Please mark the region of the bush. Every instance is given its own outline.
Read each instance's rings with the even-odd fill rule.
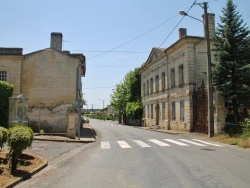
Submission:
[[[0,115],[1,113],[0,120],[1,124],[6,128],[8,127],[8,119],[9,103],[9,97],[11,97],[13,93],[14,87],[13,85],[9,83],[4,81],[0,81]]]
[[[32,145],[33,137],[33,132],[31,128],[26,126],[18,125],[15,126],[9,129],[7,143],[10,148],[10,150],[8,158],[10,158],[10,164],[11,172],[13,173],[14,170],[16,170],[18,163],[18,158],[22,153],[22,151],[26,149]]]
[[[2,149],[7,140],[7,129],[3,127],[0,126],[0,145],[1,149]]]
[[[242,134],[242,126],[235,124],[226,124],[224,128],[225,133],[229,135],[231,137],[236,136]]]

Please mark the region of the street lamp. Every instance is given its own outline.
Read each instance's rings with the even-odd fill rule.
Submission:
[[[208,23],[207,4],[208,4],[207,2],[203,2],[203,7],[201,3],[196,3],[199,5],[204,9],[204,21],[202,21],[187,14],[185,11],[181,10],[179,13],[183,16],[187,16],[199,21],[203,22],[204,26],[205,34],[207,49],[207,77],[208,95],[208,137],[213,137],[214,135],[214,119],[213,104],[212,77],[211,66],[211,62],[210,43],[209,32]]]

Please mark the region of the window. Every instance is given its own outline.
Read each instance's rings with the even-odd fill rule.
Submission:
[[[3,81],[7,81],[7,71],[0,71],[0,80]]]
[[[176,120],[176,111],[175,113],[176,109],[175,106],[175,102],[172,102],[172,107],[171,105],[172,109],[172,120]]]
[[[144,104],[143,109],[143,118],[145,118],[146,110],[146,106]]]
[[[150,105],[148,103],[147,107],[147,111],[148,119],[150,118]]]
[[[175,70],[174,69],[175,68],[171,69],[171,87],[175,87]]]
[[[165,116],[166,110],[165,111],[166,107],[165,102],[163,102],[162,105],[162,120],[165,120]]]
[[[155,81],[156,87],[155,85],[156,89],[155,87],[156,92],[159,92],[159,76],[157,75],[155,79]]]
[[[150,94],[153,94],[153,78],[151,78],[150,81]]]
[[[181,100],[180,103],[180,121],[184,121],[185,120],[184,111],[184,100]]]
[[[162,91],[166,90],[165,89],[165,72],[162,73],[161,83]]]
[[[146,90],[144,89],[146,89],[145,84],[144,82],[143,85],[143,96],[147,95],[146,94]]]
[[[147,95],[149,95],[149,81],[147,81]]]
[[[154,117],[153,112],[153,104],[151,104],[151,119],[155,118]]]
[[[184,70],[183,65],[180,65],[179,68],[179,84],[180,86],[184,85]]]

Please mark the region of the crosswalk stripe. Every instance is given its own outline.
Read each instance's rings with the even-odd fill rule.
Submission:
[[[130,144],[129,146],[125,141],[117,141],[117,142],[120,146],[122,148],[131,148]]]
[[[188,146],[190,145],[186,144],[170,139],[163,139],[165,140],[172,143],[182,146]]]
[[[188,140],[182,139],[178,139],[185,142],[190,143],[194,145],[201,146],[208,146],[203,144],[202,144]]]
[[[101,142],[101,149],[110,149],[111,147],[110,148],[110,143],[108,142]]]
[[[171,146],[168,144],[155,139],[150,139],[149,141],[154,143],[160,146]]]
[[[225,147],[221,145],[220,145],[207,142],[201,140],[195,139],[191,139],[208,145],[211,145],[219,147]]]
[[[146,144],[146,143],[139,140],[133,140],[135,143],[144,148],[145,147],[152,147],[150,145]]]

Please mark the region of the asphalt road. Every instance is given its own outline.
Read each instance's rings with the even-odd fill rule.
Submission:
[[[128,188],[132,187],[137,188],[158,188],[162,187],[185,188],[225,187],[250,188],[250,151],[235,148],[237,147],[212,142],[206,139],[206,137],[193,134],[174,135],[135,128],[130,126],[122,126],[110,121],[100,121],[91,119],[90,124],[96,131],[98,135],[97,141],[91,144],[69,143],[52,143],[46,142],[50,148],[49,150],[44,144],[44,150],[40,149],[39,144],[46,143],[40,141],[29,151],[50,158],[49,166],[28,180],[15,187],[51,187],[55,188],[70,187],[78,187],[97,188],[101,187],[108,188]],[[65,152],[63,149],[65,144]]]

